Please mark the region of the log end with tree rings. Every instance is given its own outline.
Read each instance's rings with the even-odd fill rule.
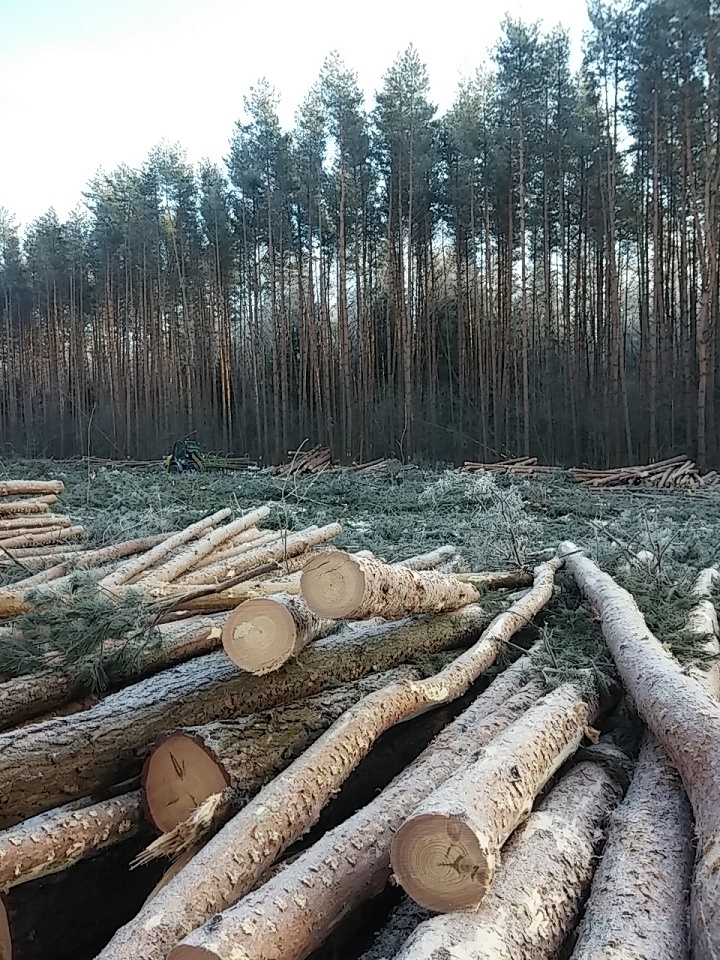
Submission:
[[[406,821],[395,835],[391,849],[392,868],[397,881],[414,901],[425,908],[438,912],[446,912],[474,907],[481,901],[490,886],[496,865],[494,856],[482,850],[475,833],[461,818],[432,814],[414,817]]]
[[[190,734],[186,732],[169,735],[159,742],[147,760],[143,771],[144,801],[147,817],[158,830],[165,833],[188,818],[197,807],[212,794],[221,793],[230,783],[224,771],[203,745]]]
[[[331,617],[337,619],[349,618],[361,605],[365,594],[365,575],[357,560],[352,556],[340,551],[320,553],[308,562],[302,571],[301,584],[302,595],[310,610],[322,617]]]
[[[0,960],[12,960],[13,953],[12,944],[12,938],[8,914],[3,896],[0,893]]]
[[[259,598],[246,601],[234,609],[224,624],[222,632],[222,643],[227,656],[241,669],[257,675],[261,675],[275,670],[292,656],[297,644],[297,629],[295,621],[287,607],[269,598]]]

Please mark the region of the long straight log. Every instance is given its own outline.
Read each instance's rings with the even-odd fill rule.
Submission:
[[[248,530],[270,514],[270,508],[266,505],[247,513],[227,524],[216,528],[205,535],[180,552],[177,556],[152,570],[146,575],[154,580],[169,582],[175,580],[235,536]]]
[[[0,889],[5,891],[13,886],[64,870],[81,860],[138,832],[143,821],[141,793],[136,791],[118,797],[70,810],[62,809],[44,814],[34,820],[28,820],[0,834]]]
[[[94,791],[97,787],[135,772],[158,736],[168,730],[256,712],[316,694],[332,686],[361,678],[369,673],[398,666],[419,654],[437,652],[472,644],[486,624],[487,617],[481,608],[471,607],[455,614],[363,628],[347,628],[309,648],[296,660],[269,677],[257,678],[241,672],[220,651],[172,668],[106,697],[98,705],[72,716],[0,734],[0,830],[32,814]]]
[[[24,528],[36,530],[40,530],[47,527],[62,526],[70,526],[71,524],[69,517],[50,513],[30,516],[23,516],[0,518],[0,532],[4,535],[6,531],[20,529]]]
[[[604,636],[617,666],[619,674],[641,717],[665,749],[679,772],[693,808],[699,844],[699,854],[693,889],[693,953],[695,960],[715,960],[720,954],[720,872],[715,868],[720,859],[720,703],[696,678],[687,674],[649,629],[633,597],[580,552],[573,543],[560,544],[559,552],[583,593],[599,613]]]
[[[462,583],[452,576],[431,572],[422,572],[385,564],[375,559],[359,558],[341,551],[330,554],[322,553],[312,559],[304,568],[301,583],[302,595],[310,610],[318,616],[336,619],[362,619],[375,616],[392,619],[410,615],[456,609],[477,601],[479,594],[471,585]]]
[[[210,796],[221,792],[229,785],[232,789],[232,807],[235,813],[274,776],[282,771],[340,717],[346,710],[368,694],[394,683],[421,679],[421,671],[410,667],[401,668],[372,675],[303,700],[258,715],[178,730],[163,736],[154,747],[143,768],[143,798],[148,819],[160,831],[170,831],[185,819]]]
[[[215,567],[224,569],[234,558],[266,544],[275,543],[288,536],[287,531],[270,530],[258,531],[258,535],[251,539],[234,543],[226,549],[219,551],[207,557],[193,568],[193,572],[204,571],[211,578],[214,574],[210,570]]]
[[[432,918],[419,925],[396,956],[396,960],[443,960],[449,956],[487,960],[554,960],[579,914],[593,874],[603,821],[622,795],[621,787],[609,771],[598,763],[582,762],[565,776],[512,838],[504,850],[503,863],[487,896],[476,910],[451,913]]]
[[[342,531],[340,524],[333,523],[320,527],[311,527],[283,537],[276,542],[248,550],[222,564],[203,568],[186,576],[182,584],[203,583],[211,582],[215,579],[228,579],[269,561],[280,562],[287,558],[291,559],[302,555],[312,547],[326,542],[339,535]]]
[[[171,952],[173,958],[202,956],[198,948],[209,950],[212,957],[227,957],[230,943],[246,952],[247,957],[298,960],[315,950],[342,916],[381,891],[391,877],[390,852],[392,837],[407,815],[481,748],[515,721],[543,692],[543,683],[525,662],[520,662],[499,676],[475,702],[441,732],[410,766],[403,770],[379,796],[325,836],[274,877],[214,919],[212,932],[209,925],[197,930]],[[292,892],[303,891],[299,897]]]
[[[71,526],[64,528],[51,528],[35,533],[28,533],[20,535],[14,535],[0,540],[0,546],[7,550],[15,550],[43,546],[50,544],[54,545],[64,543],[71,540],[83,539],[87,535],[83,526]]]
[[[597,702],[586,698],[575,684],[568,683],[548,694],[502,735],[472,764],[461,770],[423,803],[399,829],[392,846],[392,863],[395,876],[408,894],[422,906],[437,912],[474,908],[487,893],[496,871],[502,846],[531,810],[537,796],[555,773],[577,749],[597,712]]]
[[[56,496],[52,497],[40,497],[24,500],[13,501],[5,500],[0,500],[0,517],[5,517],[13,515],[19,515],[45,513],[49,513],[51,505],[59,499]]]
[[[63,481],[8,480],[10,481],[0,481],[0,498],[10,496],[31,496],[58,495],[63,493],[65,488]]]
[[[618,945],[622,944],[622,957],[626,960],[682,960],[689,956],[688,929],[688,896],[692,875],[693,825],[691,809],[679,776],[668,760],[666,753],[651,734],[646,733],[632,781],[624,801],[615,811],[610,821],[603,856],[593,881],[590,897],[571,960],[612,960],[618,956]]]
[[[115,674],[114,685],[134,680],[217,649],[221,643],[222,618],[204,616],[174,624],[160,625],[162,643],[156,647],[149,646],[138,652],[136,657]],[[48,713],[84,696],[87,692],[86,686],[59,668],[45,670],[0,682],[0,730],[21,724],[25,721]]]
[[[223,509],[187,527],[183,530],[171,536],[137,559],[130,560],[120,566],[117,571],[101,581],[101,586],[107,589],[113,588],[128,582],[138,574],[146,571],[166,557],[174,549],[196,538],[210,528],[215,526],[225,520],[232,512],[228,509]]]
[[[502,643],[531,619],[551,598],[558,562],[552,561],[537,568],[535,590],[494,620],[477,643],[435,676],[414,684],[402,684],[368,696],[350,710],[283,773],[270,783],[188,863],[128,926],[122,928],[101,955],[104,960],[128,960],[140,956],[147,960],[165,960],[168,949],[215,913],[226,908],[250,890],[276,857],[312,825],[333,793],[386,729],[400,722],[457,697],[492,663]],[[474,606],[445,617],[449,620],[464,618]],[[318,644],[304,652],[307,659],[318,653]],[[207,884],[208,870],[214,882]],[[301,804],[292,801],[302,796]]]

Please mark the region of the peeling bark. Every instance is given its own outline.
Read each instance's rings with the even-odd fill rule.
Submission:
[[[562,543],[558,551],[586,597],[596,608],[601,618],[603,632],[625,687],[643,720],[665,749],[680,775],[693,808],[699,844],[699,856],[693,887],[693,955],[696,960],[715,960],[720,954],[720,780],[720,704],[701,681],[685,672],[649,629],[632,596],[570,543]]]
[[[509,841],[503,853],[503,862],[487,895],[477,909],[440,915],[420,924],[394,960],[445,960],[449,957],[461,957],[465,960],[553,960],[577,918],[592,877],[603,821],[622,795],[622,789],[605,767],[595,763],[583,762],[566,775]]]
[[[167,670],[104,698],[100,703],[83,712],[0,734],[0,830],[26,817],[134,773],[159,735],[173,728],[249,714],[320,693],[330,687],[400,665],[419,654],[438,652],[472,644],[488,621],[483,609],[473,606],[454,614],[372,626],[350,626],[308,648],[297,660],[264,679],[240,672],[221,651],[203,656]]]
[[[281,775],[274,780],[223,829],[200,852],[130,924],[120,930],[101,957],[106,960],[164,960],[169,948],[215,913],[226,908],[252,889],[258,878],[290,844],[314,823],[328,800],[380,735],[392,725],[460,696],[493,661],[502,643],[528,622],[553,596],[554,574],[561,563],[557,559],[537,567],[535,589],[494,620],[476,645],[435,676],[418,683],[400,684],[367,697],[349,711]],[[475,607],[469,607],[446,619],[462,618]]]
[[[474,907],[482,900],[492,883],[503,846],[512,833],[531,811],[537,796],[555,773],[577,749],[597,712],[597,702],[587,699],[575,684],[565,684],[542,699],[504,733],[489,744],[474,763],[460,770],[418,807],[397,832],[392,845],[392,862],[395,875],[407,893],[422,906],[440,912]]]

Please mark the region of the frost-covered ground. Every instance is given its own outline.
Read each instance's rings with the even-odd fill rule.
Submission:
[[[560,541],[571,539],[633,591],[652,628],[673,646],[688,609],[688,589],[699,570],[718,561],[720,550],[720,498],[642,492],[592,493],[565,479],[515,481],[483,474],[467,475],[453,470],[431,471],[399,466],[384,478],[329,474],[299,480],[278,478],[266,472],[169,476],[160,469],[92,469],[38,461],[0,462],[0,478],[61,478],[67,487],[57,508],[86,526],[93,542],[103,543],[177,529],[226,505],[238,513],[267,502],[273,511],[266,525],[296,528],[338,520],[344,528],[336,544],[350,549],[370,549],[390,562],[449,542],[461,548],[470,570],[499,569],[534,564],[552,554]],[[565,652],[566,640],[597,632],[597,626],[581,606],[568,576],[561,575],[562,601],[548,619],[547,631],[558,634],[558,644]],[[637,553],[649,554],[651,562],[635,560]],[[23,575],[4,572],[5,583]]]
[[[483,569],[534,563],[564,539],[572,539],[615,573],[638,552],[648,550],[657,558],[661,573],[677,580],[717,560],[720,552],[720,498],[697,498],[679,494],[589,493],[566,479],[515,481],[479,475],[400,468],[387,477],[373,478],[328,474],[300,480],[276,478],[265,472],[172,477],[159,470],[86,469],[38,461],[0,462],[0,478],[55,478],[64,480],[67,489],[56,509],[85,524],[94,542],[106,542],[179,528],[225,505],[237,512],[268,502],[273,510],[267,525],[284,525],[293,529],[338,520],[344,525],[339,544],[352,549],[372,549],[389,560],[451,541],[461,547],[471,567]]]

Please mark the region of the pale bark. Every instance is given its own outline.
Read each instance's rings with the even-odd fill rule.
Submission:
[[[252,550],[278,541],[287,537],[289,533],[279,530],[258,531],[258,536],[250,540],[234,543],[230,546],[207,557],[193,568],[192,573],[208,572],[214,568],[220,569],[231,565],[230,561]],[[207,574],[212,579],[213,573]]]
[[[22,516],[0,519],[0,532],[4,535],[6,531],[14,530],[22,528],[41,530],[46,527],[61,526],[70,526],[72,521],[67,517],[49,513],[31,516]]]
[[[164,960],[169,948],[210,917],[250,891],[277,856],[314,823],[325,804],[382,733],[391,726],[461,695],[477,677],[492,663],[502,643],[524,625],[552,596],[555,572],[560,562],[552,561],[536,569],[536,588],[524,599],[496,618],[473,647],[436,675],[418,683],[400,684],[364,698],[229,822],[133,921],[120,930],[101,956],[106,960]],[[450,621],[466,618],[474,606],[439,619]],[[317,653],[318,644],[304,653],[307,658]]]
[[[0,730],[17,725],[27,720],[46,714],[83,696],[88,691],[85,686],[58,667],[0,682]],[[194,618],[175,624],[161,625],[159,629],[162,636],[161,644],[144,648],[115,678],[115,685],[121,682],[127,683],[216,649],[221,645],[222,618],[208,616]]]
[[[432,918],[417,927],[394,960],[445,960],[450,956],[478,960],[554,960],[568,932],[576,921],[593,874],[603,821],[622,795],[621,788],[606,768],[596,763],[582,762],[564,777],[511,839],[503,852],[503,863],[488,894],[476,910],[455,912]]]
[[[0,830],[44,809],[64,803],[71,797],[89,794],[99,786],[134,772],[159,735],[173,728],[249,714],[320,693],[330,687],[408,662],[413,656],[467,646],[475,641],[488,620],[480,607],[470,607],[455,614],[375,626],[348,627],[306,649],[298,659],[265,679],[242,673],[219,651],[167,670],[104,698],[100,703],[69,718],[48,721],[0,735]]]
[[[146,761],[143,772],[143,797],[148,819],[159,831],[170,831],[185,819],[209,797],[231,785],[233,789],[233,813],[237,811],[273,777],[283,770],[306,749],[350,707],[369,693],[400,681],[420,680],[420,671],[410,667],[400,667],[331,689],[319,696],[306,699],[252,717],[218,722],[172,732],[161,738]]]
[[[64,543],[68,541],[86,538],[86,532],[83,526],[69,526],[65,528],[50,528],[46,530],[18,535],[13,535],[0,540],[0,545],[4,549],[13,551],[23,549],[43,546],[51,544],[55,545]]]
[[[8,481],[0,481],[0,498],[10,496],[24,496],[39,497],[47,495],[58,495],[63,493],[65,489],[63,482],[57,481],[10,480]]]
[[[177,556],[150,570],[146,575],[151,580],[170,582],[181,576],[215,551],[223,544],[237,535],[246,531],[268,516],[271,509],[266,505],[242,515],[234,521],[218,527],[206,534],[190,546],[182,550]]]
[[[46,513],[50,513],[50,508],[54,502],[57,502],[57,497],[46,497],[25,500],[13,501],[8,501],[0,500],[0,517],[16,515]]]
[[[532,809],[537,796],[556,772],[577,749],[597,712],[597,701],[587,699],[576,685],[568,683],[548,694],[482,752],[474,763],[462,769],[423,803],[399,829],[392,846],[393,869],[398,881],[414,900],[428,909],[441,912],[475,907],[486,894],[494,878],[503,845]]]
[[[208,529],[217,525],[227,518],[232,512],[228,509],[223,509],[171,536],[138,558],[130,560],[123,564],[112,574],[101,581],[100,585],[104,588],[108,589],[127,583],[138,574],[148,570],[162,560],[177,547],[198,537]]]
[[[474,754],[517,719],[542,694],[543,684],[524,659],[502,674],[455,721],[448,725],[410,766],[403,770],[381,794],[253,892],[196,932],[170,953],[174,960],[198,955],[198,946],[210,951],[209,956],[229,958],[231,945],[247,952],[247,957],[298,960],[317,948],[344,914],[383,890],[391,875],[390,850],[394,834],[408,814]]]
[[[330,554],[320,553],[305,566],[301,581],[302,595],[310,610],[319,616],[337,619],[362,619],[375,616],[392,619],[414,614],[429,613],[457,609],[478,599],[478,591],[468,584],[461,583],[456,577],[431,571],[418,571],[385,564],[375,559],[359,558],[341,551]]]
[[[593,881],[590,897],[571,960],[685,960],[689,955],[688,932],[688,897],[692,873],[693,825],[691,809],[679,777],[663,749],[651,734],[646,733],[634,775],[625,800],[612,815],[602,859]]]
[[[696,960],[713,960],[720,955],[720,863],[720,704],[703,683],[686,673],[649,629],[632,596],[582,554],[574,544],[564,542],[558,550],[582,592],[599,613],[604,636],[616,663],[621,678],[641,717],[666,750],[681,777],[693,808],[700,852],[693,889],[693,955]]]
[[[140,790],[124,795],[71,810],[63,809],[48,812],[33,820],[26,821],[0,834],[0,889],[4,890],[21,883],[64,870],[80,860],[137,833],[143,820]]]
[[[183,585],[197,583],[211,583],[215,580],[228,579],[270,561],[282,562],[286,558],[291,559],[301,556],[312,547],[326,542],[339,535],[342,531],[340,524],[332,523],[321,527],[311,527],[296,533],[289,533],[276,542],[245,551],[239,555],[220,564],[202,568],[183,578]]]
[[[530,571],[520,570],[518,571],[496,571],[473,573],[460,573],[456,575],[457,579],[473,586],[481,591],[488,590],[509,589],[523,587],[531,585],[534,577]]]
[[[223,646],[230,659],[240,668],[256,675],[262,675],[277,669],[311,643],[336,629],[338,621],[319,617],[310,610],[303,598],[291,593],[278,592],[262,598],[249,599],[232,611],[223,628]],[[412,570],[424,570],[430,567],[448,566],[456,554],[453,546],[445,546],[429,553],[418,555],[392,565]],[[300,575],[296,581],[300,585]]]

